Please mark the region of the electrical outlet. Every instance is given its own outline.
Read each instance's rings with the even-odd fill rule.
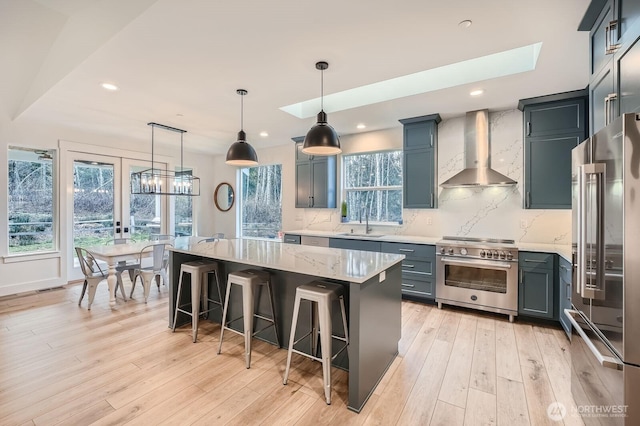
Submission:
[[[432,217],[428,216],[427,218],[426,216],[426,225],[432,225]]]
[[[520,228],[522,229],[526,229],[529,225],[527,220],[525,219],[521,219],[520,222]]]

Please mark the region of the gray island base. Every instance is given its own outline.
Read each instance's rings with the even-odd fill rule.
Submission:
[[[359,413],[398,353],[398,343],[401,337],[401,267],[402,255],[284,244],[271,241],[236,239],[197,244],[191,244],[192,238],[177,241],[170,257],[170,304],[169,321],[172,326],[180,268],[181,263],[206,258],[218,261],[222,268],[220,279],[223,295],[226,290],[226,277],[231,272],[252,268],[264,269],[271,273],[278,330],[282,345],[286,349],[290,335],[294,301],[296,287],[318,279],[344,285],[350,340],[348,351],[343,351],[333,362],[333,366],[348,370],[348,409]],[[310,328],[310,310],[307,303],[301,306],[297,337],[307,333]],[[241,298],[234,285],[229,310],[229,319],[238,318],[241,314]],[[339,309],[333,309],[334,334],[342,335]],[[190,284],[187,274],[183,279],[182,301],[190,300]],[[272,327],[260,334],[260,338],[276,344]],[[268,297],[261,298],[258,313],[268,312]],[[213,310],[208,319],[220,323],[221,314],[218,310]],[[190,323],[190,317],[180,313],[177,320],[178,325]],[[214,279],[209,279],[209,295],[216,295]],[[242,321],[237,321],[234,327],[242,327]],[[262,324],[257,323],[256,330],[262,329]],[[296,347],[306,344],[303,340]]]

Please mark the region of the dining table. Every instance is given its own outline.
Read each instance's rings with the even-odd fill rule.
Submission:
[[[153,253],[152,246],[156,244],[169,244],[173,245],[174,239],[166,239],[168,240],[149,241],[133,242],[121,244],[103,245],[99,245],[83,247],[93,255],[96,260],[105,262],[108,266],[107,280],[109,292],[109,304],[111,309],[115,309],[116,305],[115,289],[117,280],[116,273],[116,268],[119,262],[133,260],[137,260],[142,252],[142,257],[150,257]]]

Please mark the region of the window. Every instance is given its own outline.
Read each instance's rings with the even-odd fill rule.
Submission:
[[[268,165],[241,169],[240,191],[241,195],[239,204],[240,226],[239,235],[243,237],[256,238],[277,238],[282,228],[281,177],[281,165]]]
[[[175,236],[192,236],[193,218],[193,196],[175,196]],[[186,169],[180,171],[176,167],[176,177],[183,175],[185,176],[194,174],[191,169]]]
[[[9,147],[8,158],[8,228],[9,254],[49,251],[56,249],[55,232],[55,214],[54,191],[55,186],[54,151],[13,147]]]
[[[390,223],[400,223],[402,219],[402,151],[386,151],[372,153],[349,155],[342,156],[343,163],[345,200],[347,204],[347,218],[351,221],[356,221],[368,214],[369,222]]]

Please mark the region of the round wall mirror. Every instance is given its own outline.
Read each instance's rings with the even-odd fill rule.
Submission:
[[[224,212],[229,211],[232,207],[234,203],[234,191],[232,187],[229,183],[223,182],[218,185],[215,190],[214,197],[214,201],[217,209]]]

